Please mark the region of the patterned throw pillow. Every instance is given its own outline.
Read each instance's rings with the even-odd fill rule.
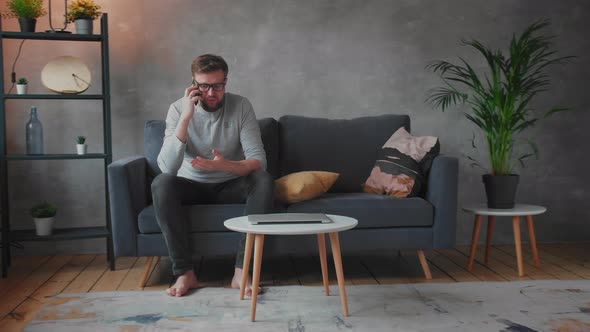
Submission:
[[[384,145],[374,166],[369,177],[363,187],[363,191],[369,193],[383,194],[398,197],[406,197],[419,196],[425,187],[426,183],[426,177],[429,171],[433,158],[440,152],[440,146],[438,138],[430,136],[417,137],[410,134],[402,127],[395,132]]]
[[[275,197],[281,202],[290,204],[312,199],[328,191],[337,179],[339,175],[338,173],[319,171],[304,171],[289,174],[275,180]]]

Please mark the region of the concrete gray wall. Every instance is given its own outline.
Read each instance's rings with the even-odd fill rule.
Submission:
[[[472,37],[494,47],[505,47],[514,32],[518,33],[537,18],[549,18],[553,23],[546,32],[558,36],[555,42],[560,54],[578,56],[574,63],[550,70],[552,86],[533,103],[541,110],[559,104],[576,110],[554,117],[525,133],[539,144],[541,156],[520,173],[519,201],[545,205],[550,210],[535,220],[539,242],[588,241],[590,232],[588,201],[590,197],[586,142],[590,139],[588,107],[590,100],[586,85],[590,76],[590,43],[587,37],[590,3],[586,1],[434,0],[370,1],[330,0],[309,1],[281,0],[211,1],[97,0],[109,14],[113,153],[114,160],[142,152],[143,123],[149,119],[163,119],[170,103],[180,97],[190,80],[190,62],[197,54],[214,53],[224,56],[230,65],[228,91],[244,95],[252,101],[258,117],[278,117],[288,114],[333,118],[346,118],[393,113],[411,115],[413,134],[440,136],[443,152],[460,157],[459,205],[485,200],[480,169],[471,168],[464,154],[486,159],[485,154],[471,149],[469,140],[476,128],[464,118],[459,109],[443,113],[424,103],[428,89],[441,85],[436,76],[423,68],[433,59],[455,60],[460,55],[483,69],[483,62],[468,49],[458,45],[461,37]],[[32,228],[27,211],[32,202],[45,198],[55,202],[60,208],[57,227],[100,225],[104,222],[104,179],[99,161],[10,162],[10,202],[14,228]],[[88,136],[90,152],[102,151],[100,103],[76,101],[37,101],[45,131],[46,153],[75,151],[74,138],[81,134]],[[99,45],[26,41],[16,68],[17,76],[28,76],[32,93],[43,93],[45,89],[40,82],[40,72],[47,60],[55,56],[69,54],[82,57],[92,70],[94,83],[88,93],[100,92]],[[31,101],[8,101],[8,151],[16,154],[24,151],[24,127]],[[15,252],[103,252],[105,247],[103,239],[52,243],[25,243],[25,249]],[[459,210],[457,237],[458,244],[469,243],[473,217]],[[4,69],[7,73],[18,49],[18,41],[9,40],[4,43]],[[499,243],[513,241],[508,223],[497,222],[494,239]],[[16,20],[4,20],[4,30],[17,30]],[[38,30],[48,29],[48,17],[38,21]],[[58,23],[61,7],[54,3],[54,20]],[[5,75],[5,84],[10,87],[9,75]]]

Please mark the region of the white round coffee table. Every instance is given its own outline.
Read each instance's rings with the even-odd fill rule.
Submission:
[[[249,222],[247,216],[233,218],[225,221],[224,226],[231,230],[247,234],[243,267],[243,274],[240,291],[240,300],[243,300],[245,291],[246,279],[248,275],[253,243],[254,241],[254,259],[252,287],[251,312],[251,320],[255,321],[256,305],[256,301],[258,293],[264,238],[265,235],[298,235],[317,234],[317,238],[321,265],[323,283],[326,296],[329,296],[327,261],[324,233],[328,233],[330,239],[336,273],[344,316],[348,316],[348,312],[339,239],[338,232],[347,230],[355,227],[359,223],[356,219],[344,216],[334,215],[326,215],[334,222],[330,223],[309,223],[254,225]]]
[[[515,241],[515,247],[516,251],[518,272],[519,276],[524,276],[524,270],[522,260],[521,238],[520,229],[520,217],[524,216],[526,220],[531,248],[536,268],[540,268],[540,263],[537,249],[532,216],[541,214],[547,211],[546,207],[534,205],[521,204],[517,204],[511,209],[496,209],[488,208],[486,203],[462,207],[464,211],[475,213],[475,223],[473,233],[467,270],[471,271],[473,264],[481,224],[482,220],[482,216],[488,216],[488,221],[485,256],[485,264],[488,264],[489,253],[495,216],[507,216],[512,217],[513,230]]]

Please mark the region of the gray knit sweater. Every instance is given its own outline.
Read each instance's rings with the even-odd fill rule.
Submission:
[[[225,93],[224,106],[215,112],[206,112],[199,106],[195,106],[195,113],[188,127],[188,138],[186,143],[182,143],[175,135],[175,131],[181,112],[181,103],[180,99],[171,104],[167,115],[165,135],[162,148],[157,159],[159,167],[163,172],[205,183],[218,183],[227,181],[238,177],[237,175],[226,172],[208,172],[200,171],[192,167],[190,161],[197,156],[212,159],[211,149],[217,149],[226,159],[235,161],[253,158],[260,161],[261,168],[265,170],[267,162],[259,127],[252,105],[247,98],[229,93]]]

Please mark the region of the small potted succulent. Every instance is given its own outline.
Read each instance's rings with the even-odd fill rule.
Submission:
[[[22,77],[17,80],[16,85],[17,90],[17,94],[22,95],[27,94],[27,90],[28,82],[26,78],[24,77]]]
[[[76,29],[76,34],[93,34],[93,21],[101,16],[102,12],[100,11],[101,7],[96,4],[93,0],[74,0],[67,8],[66,22],[70,23],[74,22]]]
[[[85,144],[86,140],[86,137],[84,136],[78,136],[76,140],[77,144],[76,146],[78,155],[82,155],[86,154],[87,150],[87,145]]]
[[[43,5],[43,0],[9,0],[7,3],[8,8],[8,12],[1,15],[5,18],[18,18],[19,23],[21,32],[35,32],[36,20],[37,18],[45,15],[46,11]]]
[[[52,234],[53,227],[55,220],[55,216],[57,212],[57,208],[52,204],[47,202],[45,202],[35,205],[31,209],[31,214],[35,223],[36,233],[39,236],[46,236]]]

